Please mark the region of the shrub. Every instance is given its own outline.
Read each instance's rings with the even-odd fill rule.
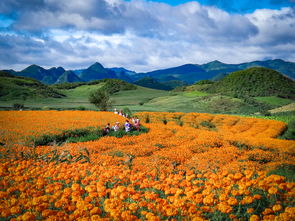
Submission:
[[[123,152],[118,150],[119,151],[113,151],[108,154],[109,155],[113,157],[115,156],[118,157],[123,157],[124,156]]]
[[[123,109],[123,112],[125,115],[128,114],[128,117],[132,117],[132,113],[130,109],[126,107]]]
[[[24,108],[24,104],[16,103],[13,104],[13,109],[16,110],[20,110]]]
[[[284,133],[280,138],[282,139],[295,140],[295,120],[293,120],[288,124],[287,129]]]
[[[78,108],[77,109],[82,111],[87,109],[85,108],[87,107],[82,106],[78,106]]]
[[[111,103],[109,94],[105,91],[101,89],[98,89],[98,90],[91,92],[89,98],[90,103],[94,104],[97,107],[102,111],[106,111],[109,110],[107,109],[112,107],[112,103]]]
[[[168,122],[166,118],[160,120],[162,121],[165,126]]]
[[[49,110],[50,108],[48,106],[44,106],[40,109],[43,110]]]
[[[200,125],[209,129],[210,130],[216,130],[216,126],[211,122],[207,121],[202,121],[200,124]]]
[[[150,118],[148,114],[146,114],[145,117],[145,123],[150,123]]]
[[[69,142],[73,143],[80,142],[84,142],[98,139],[104,136],[103,131],[102,129],[98,127],[99,128],[88,127],[90,128],[86,128],[71,130],[66,130],[62,132],[59,134],[51,135],[53,134],[46,134],[36,138],[33,138],[28,142],[34,146],[55,145],[61,145],[62,143]],[[109,136],[113,136],[119,138],[124,137],[122,136],[128,135],[132,136],[134,135],[138,135],[142,133],[147,133],[148,129],[142,126],[141,127],[140,131],[135,131],[125,132],[122,128],[118,131],[112,131],[109,133],[105,135]]]

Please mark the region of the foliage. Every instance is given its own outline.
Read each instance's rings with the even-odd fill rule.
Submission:
[[[132,112],[129,108],[126,107],[123,109],[123,113],[126,115],[127,114],[129,118],[132,117]]]
[[[237,71],[230,74],[226,76],[226,77],[215,83],[209,88],[205,89],[209,92],[218,93],[235,97],[242,98],[248,97],[267,96],[278,96],[286,98],[290,98],[294,97],[295,91],[295,82],[275,71],[270,69],[259,67],[254,67],[241,71]]]
[[[24,109],[24,104],[16,103],[13,104],[13,109],[15,110],[19,110]]]
[[[98,90],[91,92],[89,96],[89,102],[93,104],[101,110],[101,111],[105,111],[112,107],[112,103],[111,103],[109,94],[106,91],[99,89]]]
[[[260,102],[265,103],[269,105],[274,108],[274,107],[278,107],[290,104],[290,103],[294,102],[293,100],[289,99],[282,98],[273,96],[268,96],[270,97],[255,97],[256,100]]]
[[[286,179],[290,182],[295,182],[295,165],[289,164],[280,164],[282,165],[276,166],[278,167],[273,170],[272,170],[267,174],[269,175],[274,174],[286,177]]]
[[[200,124],[200,125],[209,129],[210,130],[216,130],[216,127],[212,122],[208,121],[202,121]]]
[[[65,95],[54,89],[46,85],[45,85],[38,81],[30,78],[25,77],[21,77],[6,75],[4,74],[0,75],[0,96],[2,100],[24,99],[31,98],[41,97],[42,98],[61,98],[65,96]]]
[[[137,85],[141,85],[139,86],[146,87],[155,89],[164,90],[170,90],[174,88],[169,86],[168,86],[163,83],[160,82],[153,78],[149,77],[145,77],[141,79],[134,82]]]
[[[147,133],[148,129],[142,126],[139,132],[135,131],[126,132],[122,129],[118,131],[112,131],[108,134],[104,134],[102,129],[98,127],[99,128],[84,128],[72,130],[67,130],[63,131],[59,134],[45,134],[39,137],[35,137],[31,139],[28,143],[34,146],[56,145],[60,145],[67,142],[71,143],[84,142],[95,140],[105,136],[124,137],[122,136],[128,135],[132,136],[133,135],[138,135],[142,133]]]
[[[104,88],[102,88],[112,94],[113,93],[123,90],[132,90],[136,89],[136,86],[134,85],[118,79],[104,79],[100,80],[95,80],[86,82],[82,82],[64,83],[52,85],[53,88],[62,89],[73,89],[81,86],[88,85],[97,85],[103,83],[104,83]]]
[[[68,83],[70,82],[55,84],[51,86],[52,88],[63,89],[72,89],[85,85],[94,85],[99,84],[103,82],[103,80],[93,80],[95,81],[83,82],[78,82]]]
[[[282,139],[295,140],[295,120],[294,120],[290,122],[289,122],[287,126],[287,130],[279,137]]]
[[[80,106],[79,105],[77,109],[79,110],[83,110],[81,111],[86,110],[86,107],[81,105]]]
[[[260,118],[269,119],[273,120],[280,121],[287,123],[291,123],[290,122],[295,120],[295,111],[286,111],[288,112],[284,112],[272,113],[271,116],[259,115],[251,115],[251,117]],[[243,116],[245,116],[244,114]]]
[[[38,146],[42,146],[52,144],[60,145],[65,142],[70,141],[68,142],[73,142],[81,138],[82,137],[86,137],[87,135],[88,140],[93,140],[98,138],[102,136],[102,130],[99,128],[83,128],[81,129],[70,130],[66,130],[58,134],[50,135],[52,134],[45,134],[39,137],[35,138],[34,138],[28,143],[33,143],[33,145]]]
[[[135,90],[136,88],[136,86],[132,84],[126,82],[118,79],[104,79],[103,82],[105,83],[101,90],[103,90],[110,94],[113,94],[120,91],[129,90]]]
[[[200,85],[209,84],[213,84],[214,82],[215,81],[207,80],[202,80],[198,81],[194,84],[196,85]]]

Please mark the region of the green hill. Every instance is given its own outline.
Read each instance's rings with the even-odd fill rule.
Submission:
[[[76,82],[81,82],[82,80],[72,71],[65,71],[57,80],[55,83],[58,84],[58,83],[62,83],[69,82],[69,83]]]
[[[284,76],[278,72],[271,69],[260,67],[255,67],[244,70],[233,72],[214,84],[202,90],[212,93],[218,93],[229,96],[241,98],[251,97],[276,96],[286,98],[290,98],[294,99],[295,91],[295,82]]]
[[[56,90],[47,86],[36,80],[30,78],[24,77],[20,77],[14,76],[8,73],[0,71],[0,100],[6,100],[21,99],[25,100],[29,98],[59,98],[64,97],[64,95]]]
[[[144,87],[155,89],[164,90],[170,90],[173,88],[171,87],[166,85],[157,81],[157,80],[150,77],[145,77],[139,80],[134,82],[134,84]]]

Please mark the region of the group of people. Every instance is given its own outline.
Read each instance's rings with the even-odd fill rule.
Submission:
[[[127,118],[124,125],[126,133],[127,132],[128,132],[134,129],[135,130],[139,131],[140,129],[140,120],[132,117],[131,120],[132,123],[130,123],[130,122]]]
[[[128,114],[124,114],[122,110],[119,111],[119,113],[115,107],[114,113],[117,114],[118,114],[126,118],[124,125],[125,132],[129,132],[133,130],[135,130],[139,131],[140,129],[140,120],[136,118],[132,117],[131,119],[128,118]],[[121,126],[120,127],[120,122],[116,122],[111,128],[110,123],[107,124],[103,130],[103,132],[105,135],[112,131],[116,131],[115,132],[120,130]]]
[[[118,111],[115,107],[114,112],[114,114],[117,114],[124,117],[128,118],[129,117],[127,113],[125,114],[123,111],[123,110]]]

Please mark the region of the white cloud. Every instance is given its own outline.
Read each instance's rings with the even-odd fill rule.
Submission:
[[[0,68],[12,68],[35,63],[48,67],[53,66],[63,66],[67,68],[84,68],[97,61],[108,67],[121,66],[138,71],[147,71],[190,63],[203,63],[215,60],[219,60],[229,63],[237,63],[255,60],[260,60],[268,57],[294,60],[295,22],[294,8],[283,8],[279,10],[262,9],[246,15],[230,14],[220,9],[213,7],[203,6],[196,2],[191,2],[175,6],[160,3],[135,0],[128,2],[121,0],[87,0],[83,1],[57,0],[44,0],[35,5],[33,11],[27,5],[23,11],[19,4],[11,4],[15,7],[19,7],[19,17],[14,23],[10,31],[14,31],[14,36],[0,31],[0,52],[6,55],[8,50],[12,56],[0,57]],[[6,5],[4,10],[9,11],[9,7]],[[25,31],[26,35],[20,34]]]
[[[280,10],[272,10],[266,9],[256,10],[254,13],[247,15],[251,22],[257,26],[259,30],[259,34],[255,36],[255,37],[251,39],[251,43],[259,45],[265,44],[266,45],[271,46],[279,44],[295,43],[295,8],[283,8]]]

